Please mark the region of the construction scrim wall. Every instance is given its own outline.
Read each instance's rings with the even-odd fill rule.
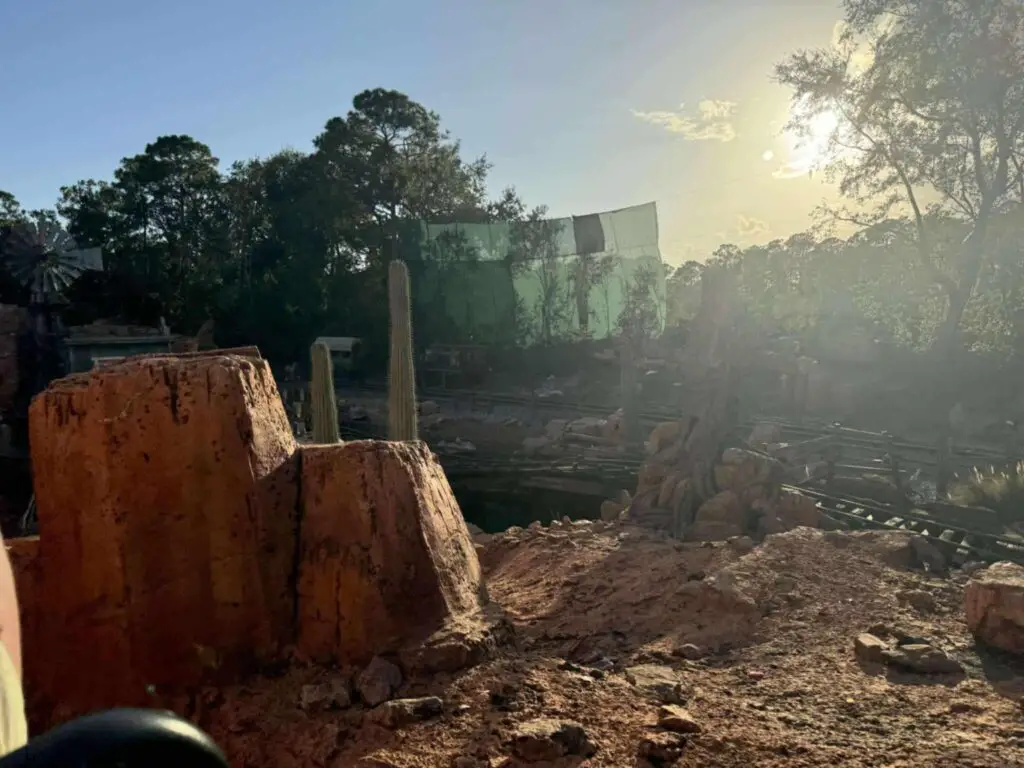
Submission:
[[[463,343],[492,344],[511,343],[536,344],[583,334],[599,339],[614,334],[629,290],[641,280],[654,286],[648,297],[664,323],[665,311],[665,274],[658,245],[658,222],[655,202],[610,212],[533,222],[421,224],[413,242],[402,243],[412,275],[417,325],[433,339]]]

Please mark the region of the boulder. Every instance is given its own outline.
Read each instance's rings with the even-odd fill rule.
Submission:
[[[647,453],[653,456],[680,440],[683,435],[683,422],[679,421],[659,423],[651,433],[646,443]]]
[[[139,358],[55,381],[30,404],[29,424],[35,493],[40,529],[35,606],[36,616],[26,620],[26,642],[44,663],[28,663],[26,687],[71,713],[112,706],[148,703],[147,692],[194,684],[216,672],[223,673],[272,656],[289,640],[295,606],[291,575],[295,549],[296,509],[295,443],[269,366],[261,359],[213,355],[186,358],[164,357]]]
[[[366,663],[377,653],[395,652],[432,634],[450,620],[480,613],[484,598],[479,561],[458,504],[441,467],[429,449],[421,442],[358,441],[344,444],[304,446],[301,450],[301,525],[298,571],[298,648],[312,659],[344,665]]]
[[[815,499],[796,492],[782,490],[779,495],[775,508],[775,515],[787,529],[803,526],[814,528],[820,527],[822,515]]]
[[[697,511],[692,525],[687,533],[687,538],[697,541],[723,541],[735,536],[743,535],[746,531],[746,513],[737,494],[732,491],[723,491],[701,504]]]
[[[986,569],[976,572],[966,587],[964,596],[966,617],[968,627],[978,641],[988,646],[1017,654],[1024,654],[1024,567],[1010,562],[998,562]]]

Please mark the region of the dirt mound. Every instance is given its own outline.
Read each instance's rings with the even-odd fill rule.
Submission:
[[[662,536],[640,527],[611,527],[586,521],[568,526],[560,522],[547,529],[538,528],[496,536],[489,547],[500,553],[500,561],[489,571],[488,588],[493,599],[503,606],[528,641],[574,659],[586,660],[604,653],[616,653],[654,643],[666,650],[689,643],[718,648],[746,643],[756,623],[756,608],[750,600],[735,591],[723,590],[705,580],[707,575],[738,557],[731,548],[669,542]]]
[[[546,755],[547,765],[628,766],[994,766],[1024,764],[1024,727],[1017,701],[1024,687],[1004,661],[977,655],[961,612],[964,578],[948,579],[888,565],[884,558],[911,546],[905,535],[870,537],[799,529],[770,537],[758,548],[743,540],[704,546],[679,543],[623,526],[598,524],[559,525],[478,538],[492,600],[505,609],[519,641],[473,669],[453,675],[406,676],[391,695],[414,699],[368,710],[354,697],[303,708],[303,690],[348,690],[355,669],[332,672],[296,665],[282,677],[195,698],[195,715],[241,765],[420,766],[484,767],[536,765],[517,755]],[[853,642],[869,629],[897,642],[929,643],[955,661],[956,674],[923,674],[859,661]],[[394,725],[393,713],[427,713]]]

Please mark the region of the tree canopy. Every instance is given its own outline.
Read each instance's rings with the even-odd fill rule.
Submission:
[[[881,341],[911,350],[1018,357],[1024,350],[1024,256],[1020,242],[1024,178],[1024,6],[1019,0],[844,0],[844,32],[835,44],[795,52],[777,65],[773,76],[792,91],[792,132],[818,142],[815,131],[830,126],[819,168],[836,185],[845,204],[821,210],[814,230],[747,249],[725,243],[703,261],[689,261],[670,273],[665,319],[643,304],[659,277],[645,272],[626,295],[631,312],[605,327],[648,329],[687,322],[699,301],[701,274],[708,265],[738,271],[749,318],[771,332],[799,335],[812,344],[836,324],[860,327]],[[107,180],[82,180],[61,189],[53,211],[25,211],[13,195],[0,191],[0,226],[28,218],[59,218],[81,245],[104,248],[105,272],[89,274],[74,286],[70,313],[76,321],[116,317],[132,323],[156,323],[161,316],[176,330],[191,334],[212,317],[221,344],[256,343],[271,359],[300,360],[316,335],[361,335],[382,354],[386,329],[386,262],[407,257],[409,222],[511,223],[502,268],[535,281],[542,300],[533,308],[507,298],[511,320],[490,318],[496,340],[553,342],[575,316],[583,336],[596,313],[591,290],[612,272],[605,258],[588,256],[561,267],[543,205],[531,208],[511,188],[489,199],[487,158],[468,158],[436,114],[398,91],[377,88],[358,93],[346,115],[328,119],[309,151],[287,150],[223,167],[209,146],[188,135],[163,135],[120,163]],[[473,245],[446,241],[447,254],[433,254],[436,290],[442,303],[476,285],[468,274],[455,275],[444,258],[474,262]],[[417,317],[418,339],[455,341],[450,317]],[[855,235],[841,240],[830,227],[840,221],[856,225]],[[0,279],[0,301],[16,299],[17,286]]]
[[[161,316],[179,332],[194,333],[209,317],[215,319],[221,344],[256,343],[272,358],[301,359],[312,338],[322,334],[386,334],[385,263],[400,254],[401,228],[411,220],[477,220],[525,218],[528,209],[511,188],[489,201],[485,190],[489,165],[485,158],[465,159],[458,142],[442,128],[440,117],[396,90],[372,89],[356,95],[346,116],[330,118],[308,152],[289,150],[223,167],[209,146],[188,135],[161,135],[137,154],[124,158],[108,180],[82,180],[62,188],[54,211],[24,211],[12,194],[0,191],[0,224],[41,217],[59,217],[79,245],[103,247],[105,271],[82,278],[73,288],[70,313],[77,322],[104,317],[154,325]]]

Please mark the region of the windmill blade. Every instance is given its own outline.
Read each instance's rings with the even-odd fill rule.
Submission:
[[[34,301],[44,302],[59,299],[84,272],[102,270],[102,252],[98,248],[78,250],[72,237],[51,220],[19,225],[14,228],[0,255],[8,270],[19,282],[31,289]]]
[[[46,252],[54,252],[61,253],[76,250],[77,245],[71,236],[56,223],[48,220],[44,220],[37,223],[36,227],[40,243]]]

